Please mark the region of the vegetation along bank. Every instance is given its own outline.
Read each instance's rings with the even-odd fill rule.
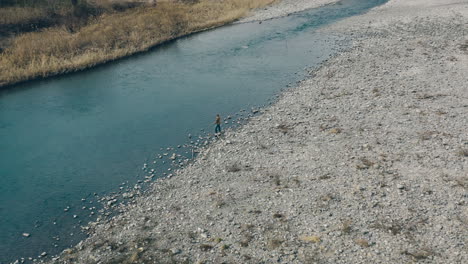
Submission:
[[[270,4],[275,0],[213,0],[153,1],[149,0],[145,2],[133,0],[125,1],[99,0],[58,0],[53,2],[47,1],[17,0],[4,0],[0,6],[0,87],[28,80],[81,70],[100,64],[147,50],[154,46],[181,36],[226,24],[246,15],[250,10]]]

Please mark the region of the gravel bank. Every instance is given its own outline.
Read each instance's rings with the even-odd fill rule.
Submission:
[[[230,132],[203,152],[191,166],[177,173],[176,177],[158,180],[150,194],[137,198],[126,208],[126,212],[109,222],[90,226],[90,239],[66,251],[54,263],[390,263],[468,263],[468,0],[459,1],[395,0],[362,16],[351,18],[323,30],[348,34],[354,38],[354,48],[330,60],[296,87],[282,94],[281,99],[235,132]]]
[[[272,5],[255,11],[252,15],[245,18],[239,20],[237,23],[243,23],[255,21],[259,21],[271,19],[279,17],[286,16],[293,13],[303,11],[308,9],[315,8],[328,4],[334,3],[340,0],[279,0],[277,4]]]

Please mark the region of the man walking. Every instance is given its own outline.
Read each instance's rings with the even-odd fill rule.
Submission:
[[[219,114],[217,114],[216,117],[215,123],[216,125],[215,130],[215,134],[221,133],[221,118]]]

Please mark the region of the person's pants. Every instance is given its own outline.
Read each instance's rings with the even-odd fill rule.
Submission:
[[[221,128],[220,124],[217,124],[215,128],[215,133],[220,133],[221,132]]]

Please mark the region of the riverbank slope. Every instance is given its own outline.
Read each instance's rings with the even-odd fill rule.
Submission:
[[[156,4],[143,4],[121,11],[108,11],[93,15],[100,8],[91,8],[83,10],[81,15],[77,14],[79,9],[71,9],[63,14],[54,13],[49,15],[50,9],[38,14],[39,18],[34,18],[33,9],[20,10],[31,15],[20,16],[21,23],[12,18],[0,20],[0,35],[1,39],[0,56],[0,88],[24,81],[78,71],[141,52],[146,51],[155,46],[182,36],[227,24],[247,15],[251,10],[271,4],[275,0],[224,0],[220,1],[203,0],[199,1],[160,1]],[[0,14],[13,16],[18,10],[14,8],[0,8]],[[14,34],[6,39],[12,33],[8,31],[9,26],[14,31],[26,30],[23,34]],[[43,21],[44,17],[50,16],[59,18]],[[37,24],[31,24],[30,20],[38,20]]]
[[[350,18],[322,30],[349,35],[354,41],[354,47],[329,61],[296,87],[283,93],[278,102],[269,107],[243,127],[226,135],[203,151],[191,166],[178,172],[174,178],[157,180],[149,194],[137,198],[125,208],[125,212],[109,222],[89,226],[91,236],[74,248],[65,251],[54,263],[375,263],[466,263],[468,259],[468,101],[468,1],[426,0],[391,0],[389,3],[362,16]]]

